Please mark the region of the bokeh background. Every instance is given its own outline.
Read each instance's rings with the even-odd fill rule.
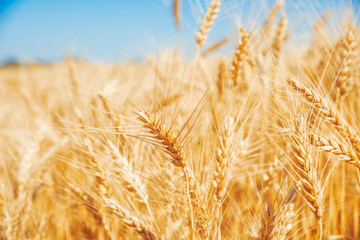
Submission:
[[[50,0],[1,0],[0,5],[0,65],[9,62],[28,61],[49,62],[58,61],[67,56],[72,56],[76,58],[83,58],[90,61],[115,62],[130,60],[141,61],[150,56],[167,49],[177,47],[186,56],[191,57],[195,44],[194,35],[198,28],[198,24],[210,0],[181,0],[181,29],[177,31],[173,15],[173,0]],[[236,40],[237,27],[242,26],[250,28],[256,24],[261,24],[268,9],[273,5],[274,1],[225,0],[219,17],[214,26],[207,42],[208,45],[227,36],[231,36]],[[310,27],[312,22],[328,9],[335,7],[339,9],[348,4],[348,1],[323,0],[311,1],[294,0],[286,5],[290,24],[289,28],[297,29],[297,33],[302,29]],[[357,15],[359,5],[358,0],[354,0],[350,2]],[[230,44],[221,51],[233,50],[233,46]],[[292,39],[301,43],[304,40],[293,36]],[[353,19],[359,19],[355,15]]]

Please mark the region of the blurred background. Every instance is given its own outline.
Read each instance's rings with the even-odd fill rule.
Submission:
[[[46,63],[60,60],[68,56],[85,59],[89,61],[116,62],[127,60],[142,61],[147,57],[153,57],[159,52],[175,47],[179,49],[184,56],[192,56],[195,44],[194,35],[198,30],[198,26],[210,0],[181,0],[181,27],[178,32],[173,16],[173,0],[103,0],[0,0],[0,63],[24,61],[36,61]],[[255,25],[264,23],[264,17],[275,1],[244,1],[224,0],[219,17],[207,40],[208,45],[228,36],[233,37],[235,43],[237,36],[237,27],[242,26],[249,28]],[[308,28],[325,10],[335,7],[339,9],[351,4],[356,16],[359,6],[358,0],[346,1],[325,0],[309,1],[292,0],[286,2],[286,10],[290,20],[290,28]],[[222,51],[230,50],[234,47],[230,44]],[[301,43],[301,39],[296,39]]]

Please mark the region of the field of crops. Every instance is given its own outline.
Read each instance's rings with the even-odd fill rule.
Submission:
[[[321,13],[309,33],[299,33],[289,27],[286,3],[278,2],[268,11],[268,15],[252,29],[240,25],[237,35],[214,43],[207,43],[212,27],[222,6],[222,0],[211,0],[194,37],[195,47],[193,60],[185,60],[177,49],[172,49],[144,62],[125,61],[117,64],[91,63],[84,60],[68,58],[52,64],[29,63],[9,64],[0,68],[0,239],[255,239],[259,240],[272,239],[360,239],[360,30],[355,17],[344,13],[342,18],[328,12]],[[298,49],[292,43],[292,35],[313,34],[306,48]],[[232,55],[218,54],[223,46],[230,43],[236,38]],[[180,26],[179,1],[174,1],[174,21]]]

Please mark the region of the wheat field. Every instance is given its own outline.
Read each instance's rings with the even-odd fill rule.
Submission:
[[[216,42],[207,42],[211,29],[222,9],[222,0],[212,0],[204,7],[205,11],[194,38],[194,58],[185,60],[176,48],[165,52],[155,59],[149,58],[144,62],[123,62],[116,64],[94,63],[68,57],[60,62],[48,64],[23,63],[12,66],[6,64],[0,68],[0,239],[263,239],[360,239],[360,91],[360,29],[355,17],[347,12],[340,16],[323,11],[307,33],[290,29],[286,3],[278,2],[268,9],[268,15],[251,29],[239,25],[237,34]],[[312,36],[304,48],[297,49],[290,39],[306,33]],[[174,0],[173,22],[181,28],[180,0]],[[220,48],[230,43],[234,43],[233,54],[222,54]]]

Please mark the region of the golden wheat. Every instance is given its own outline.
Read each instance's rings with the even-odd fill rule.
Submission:
[[[265,9],[257,2],[248,3],[258,12],[250,17],[258,22],[237,21],[238,7],[247,11],[247,5],[211,0],[195,36],[196,52],[193,60],[183,58],[180,48],[159,52],[156,59],[150,57],[143,63],[129,61],[116,64],[93,63],[67,58],[60,62],[49,64],[25,63],[0,66],[0,239],[203,239],[277,239],[282,240],[309,239],[360,239],[360,133],[359,54],[360,30],[357,22],[345,12],[340,19],[340,12],[330,16],[329,11],[312,13],[295,11],[292,3],[277,1],[271,9]],[[222,39],[201,52],[222,5],[220,23],[237,22],[227,30],[235,32],[224,36],[214,31],[215,39]],[[179,42],[190,21],[185,13],[181,17],[181,1],[174,0],[171,10],[178,29]],[[235,50],[227,55],[226,48],[215,51],[226,44]],[[301,28],[313,21],[313,28]],[[195,2],[193,11],[202,3]],[[262,19],[262,12],[270,13]],[[243,26],[238,37],[239,26]]]

